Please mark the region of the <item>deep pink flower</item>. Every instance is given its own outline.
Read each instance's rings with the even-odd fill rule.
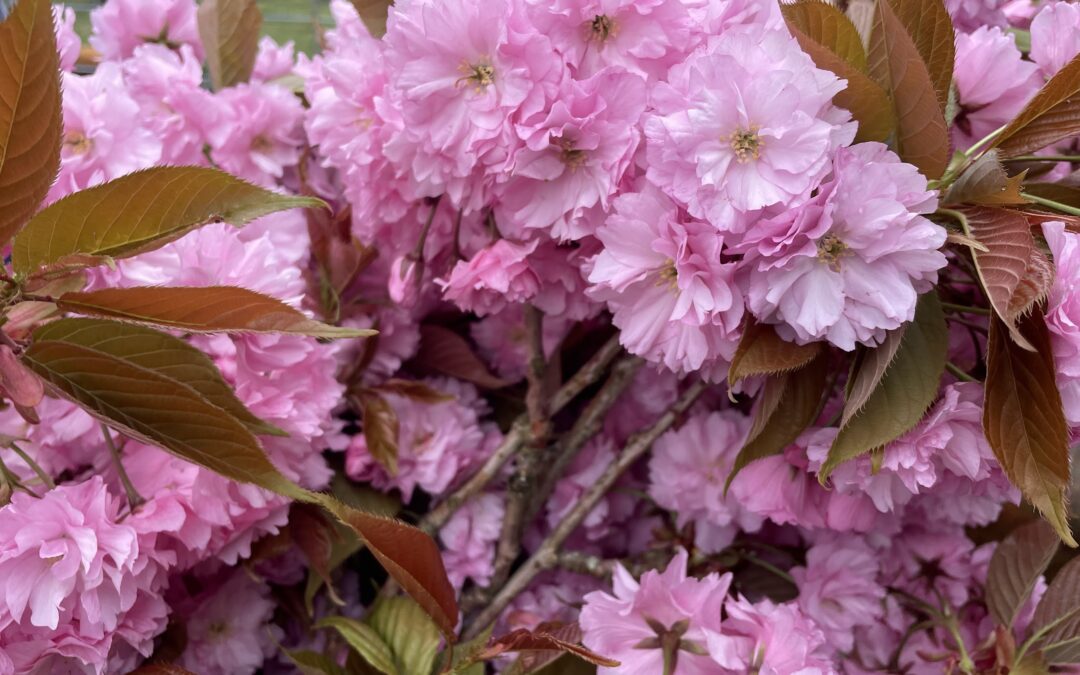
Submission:
[[[855,126],[845,123],[849,116],[832,107],[831,98],[844,84],[830,73],[818,69],[787,32],[754,28],[726,32],[670,71],[669,80],[656,85],[651,96],[655,111],[646,121],[648,179],[698,216],[722,231],[740,233],[749,225],[747,214],[770,206],[782,207],[798,202],[828,171],[831,151],[852,139]]]
[[[723,674],[721,667],[711,657],[699,654],[705,651],[707,635],[721,630],[721,610],[732,578],[731,574],[710,574],[701,579],[688,578],[686,570],[688,554],[680,549],[663,572],[651,571],[645,573],[638,583],[622,565],[615,567],[612,594],[598,590],[586,595],[580,618],[586,646],[600,654],[620,661],[622,665],[607,671],[615,675],[653,675],[663,671],[663,654],[659,646],[643,647],[640,643],[658,639],[659,631],[676,633],[682,642],[692,643],[694,651],[681,650],[678,659],[679,672],[692,675]]]
[[[913,166],[903,163],[881,143],[865,143],[836,151],[832,176],[809,203],[756,226],[743,243],[746,254],[748,306],[760,321],[776,324],[780,336],[803,343],[824,339],[845,350],[853,350],[857,343],[873,345],[883,339],[887,330],[894,329],[913,318],[918,294],[931,288],[947,259],[938,249],[945,243],[946,230],[918,214],[933,212],[937,205],[936,194],[926,190],[926,180]]]
[[[728,410],[691,416],[679,429],[667,432],[655,442],[649,467],[649,493],[659,506],[676,512],[676,524],[681,527],[690,522],[695,523],[696,545],[708,551],[718,551],[729,545],[739,531],[755,531],[761,527],[762,518],[742,509],[733,496],[725,496],[725,484],[749,427],[750,419],[738,411]]]
[[[197,6],[195,0],[163,0],[151,2],[144,0],[108,0],[105,4],[89,13],[93,32],[90,39],[91,45],[100,52],[106,60],[121,60],[130,56],[138,45],[155,42],[177,48],[183,45],[190,45],[201,60],[203,53],[197,23]]]
[[[275,179],[281,178],[285,169],[298,163],[301,153],[303,108],[296,96],[290,90],[274,85],[250,82],[223,90],[216,96],[229,107],[224,122],[226,131],[211,137],[211,156],[222,169],[253,182],[265,185],[273,185]]]
[[[618,183],[627,169],[640,139],[637,122],[645,108],[646,96],[645,82],[641,77],[613,68],[603,70],[586,80],[566,80],[559,96],[551,107],[515,125],[523,146],[515,150],[508,162],[509,179],[499,187],[501,225],[522,228],[547,228],[555,239],[577,239],[587,232],[579,222],[587,209],[596,206],[606,209]]]
[[[439,531],[439,539],[443,546],[442,556],[451,584],[459,590],[468,578],[481,587],[488,584],[494,571],[495,546],[500,537],[504,510],[504,500],[501,494],[488,493],[475,497],[464,504]]]
[[[1042,84],[1036,65],[1024,60],[1012,36],[999,29],[984,26],[971,33],[957,34],[954,80],[958,110],[951,129],[952,139],[956,149],[963,150],[1014,118]]]
[[[1080,8],[1071,2],[1050,2],[1045,4],[1031,22],[1031,49],[1030,56],[1048,79],[1059,71],[1080,52]]]
[[[259,42],[256,59],[250,81],[261,82],[269,82],[283,77],[291,73],[295,64],[295,46],[292,40],[282,45],[271,37],[264,35]]]
[[[723,627],[723,632],[707,631],[708,653],[718,662],[735,672],[754,672],[763,675],[834,675],[838,672],[828,655],[824,636],[819,628],[802,613],[795,603],[776,604],[766,599],[754,604],[743,598],[726,601],[724,608],[727,615]]]
[[[1043,225],[1043,233],[1052,253],[1055,270],[1054,282],[1047,299],[1046,322],[1051,335],[1058,384],[1061,391],[1066,417],[1071,425],[1080,427],[1080,289],[1080,235],[1067,231],[1063,222],[1050,222]]]
[[[677,372],[700,370],[710,373],[722,370],[734,351],[743,314],[743,300],[734,282],[735,264],[722,262],[723,238],[710,224],[686,218],[669,198],[653,187],[647,187],[643,192],[623,194],[614,201],[614,211],[596,235],[605,247],[592,263],[589,295],[607,303],[614,316],[614,322],[621,330],[620,340],[629,351]]]
[[[528,256],[535,251],[540,242],[536,239],[526,242],[515,242],[505,239],[500,239],[468,260],[457,263],[447,280],[443,282],[445,298],[467,311],[473,312],[480,316],[504,310],[508,303],[524,303],[535,296],[539,289],[541,281],[528,263]]]

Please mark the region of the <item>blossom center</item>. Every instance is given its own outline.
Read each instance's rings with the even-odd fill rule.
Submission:
[[[576,148],[573,140],[568,138],[558,138],[553,141],[560,149],[560,158],[563,163],[573,171],[583,165],[587,158],[586,151]]]
[[[74,131],[69,131],[64,134],[63,144],[71,153],[79,155],[88,153],[93,148],[93,141],[80,132]]]
[[[493,83],[495,78],[495,70],[493,66],[485,60],[480,62],[472,64],[466,62],[461,65],[460,70],[465,73],[463,77],[458,80],[457,84],[466,83],[472,83],[477,92],[481,92],[485,90],[487,86]]]
[[[656,286],[668,285],[669,290],[673,292],[677,290],[678,273],[674,261],[669,259],[659,270],[659,277]]]
[[[734,152],[739,163],[745,163],[751,160],[757,160],[760,156],[761,147],[764,147],[764,141],[757,135],[757,126],[752,126],[747,129],[738,129],[729,136],[730,144]]]
[[[602,43],[615,35],[617,27],[613,18],[606,15],[595,15],[589,24],[592,37]]]
[[[818,259],[827,264],[829,268],[835,271],[840,271],[840,259],[849,253],[849,247],[834,234],[828,232],[817,244],[817,255]]]

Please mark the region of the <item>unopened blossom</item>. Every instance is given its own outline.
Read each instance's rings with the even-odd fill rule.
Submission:
[[[180,665],[207,675],[251,675],[256,672],[266,658],[275,653],[282,632],[270,623],[276,604],[271,597],[269,587],[254,580],[242,569],[233,572],[221,583],[208,589],[203,594],[184,602],[185,648],[179,660]]]
[[[692,22],[683,0],[559,0],[551,2],[539,0],[527,0],[529,15],[536,26],[550,38],[555,49],[559,51],[578,77],[584,79],[609,66],[616,66],[649,78],[662,78],[670,68],[681,60],[689,50]]]
[[[606,670],[613,675],[652,675],[663,671],[664,655],[662,644],[669,644],[678,650],[679,672],[722,675],[721,666],[705,653],[708,635],[721,631],[721,612],[732,578],[731,574],[712,573],[701,578],[688,577],[686,568],[689,555],[682,549],[672,559],[664,571],[648,570],[637,582],[621,564],[615,567],[612,592],[596,591],[586,595],[579,621],[584,634],[583,643],[592,650],[622,663],[619,667]]]
[[[90,40],[91,45],[107,60],[119,60],[129,57],[139,45],[147,43],[159,43],[171,48],[178,48],[183,45],[190,45],[201,59],[203,52],[197,22],[197,6],[195,0],[163,0],[151,2],[144,0],[109,0],[89,14],[93,30]]]
[[[818,69],[787,32],[756,28],[728,31],[672,69],[666,82],[658,83],[651,94],[655,112],[646,119],[648,179],[687,208],[691,215],[705,220],[721,231],[741,233],[748,227],[750,214],[769,206],[783,207],[797,202],[826,175],[832,151],[853,138],[854,126],[846,123],[847,115],[832,107],[831,99],[844,85],[831,73]]]
[[[1036,64],[1024,60],[1012,36],[999,29],[984,26],[971,33],[957,34],[954,76],[957,110],[951,129],[952,138],[956,149],[963,150],[1013,119],[1040,87],[1042,83]]]
[[[385,39],[385,59],[393,75],[387,103],[399,111],[402,122],[383,150],[402,174],[409,175],[420,194],[427,196],[447,195],[455,205],[471,210],[482,207],[491,184],[486,171],[505,162],[507,135],[512,132],[511,122],[515,115],[525,116],[543,109],[563,74],[561,62],[555,58],[549,42],[527,20],[520,0],[419,0],[391,8]]]
[[[791,573],[799,589],[798,604],[804,614],[814,621],[823,632],[829,645],[843,653],[853,649],[854,637],[853,629],[857,626],[870,625],[880,620],[884,610],[885,589],[878,583],[879,564],[876,552],[863,539],[852,536],[828,538],[814,544],[807,553],[805,565],[792,569]]]
[[[478,495],[461,506],[439,531],[439,539],[443,546],[442,558],[452,585],[460,590],[467,578],[480,586],[487,586],[494,571],[495,548],[501,534],[504,509],[503,496],[492,493]]]
[[[590,296],[606,302],[613,315],[614,324],[621,329],[620,342],[631,352],[678,372],[719,369],[733,355],[744,310],[743,300],[735,282],[736,264],[721,261],[724,240],[712,225],[689,218],[670,198],[651,186],[638,193],[625,193],[615,200],[612,214],[596,234],[604,248],[592,263]]]
[[[826,340],[846,351],[854,350],[856,344],[875,345],[890,331],[913,319],[919,293],[930,290],[947,259],[939,250],[945,242],[945,229],[920,215],[933,212],[937,204],[936,194],[927,190],[925,177],[881,144],[865,143],[836,151],[831,176],[809,203],[757,225],[744,242],[748,306],[760,321],[775,324],[780,336],[801,343]]]
[[[283,175],[285,168],[293,166],[299,161],[301,152],[303,108],[296,96],[286,88],[264,83],[246,83],[220,91],[218,97],[228,108],[224,123],[227,130],[218,140],[211,142],[211,157],[222,169],[253,182],[268,186]]]
[[[161,567],[146,553],[138,530],[120,518],[121,500],[109,492],[99,476],[84,482],[57,487],[38,498],[22,492],[13,495],[10,504],[0,509],[0,653],[6,653],[16,672],[85,672],[101,674],[134,665],[133,656],[148,656],[153,649],[153,639],[165,629],[168,609],[160,595],[164,580]]]
[[[725,495],[726,482],[749,428],[750,419],[741,413],[729,410],[691,416],[680,428],[666,433],[655,442],[649,469],[649,494],[660,506],[675,512],[677,525],[681,527],[690,522],[694,523],[698,546],[711,551],[718,551],[729,545],[739,531],[755,531],[761,526],[762,518],[742,509],[735,499]]]
[[[630,164],[641,136],[637,124],[646,104],[646,83],[640,76],[610,67],[585,80],[566,80],[553,106],[515,125],[523,146],[514,152],[508,162],[509,179],[500,186],[501,206],[498,214],[505,214],[508,225],[521,228],[549,228],[553,237],[560,239],[579,238],[584,231],[578,223],[587,209],[596,206],[606,209],[617,185]]]
[[[1051,337],[1057,381],[1061,391],[1066,417],[1072,426],[1080,426],[1080,292],[1080,235],[1068,231],[1064,223],[1055,221],[1043,224],[1043,234],[1052,253],[1055,266],[1055,277],[1047,299],[1046,321]]]
[[[1070,2],[1050,2],[1045,4],[1031,22],[1031,48],[1030,57],[1038,66],[1045,77],[1052,77],[1080,53],[1080,7]]]

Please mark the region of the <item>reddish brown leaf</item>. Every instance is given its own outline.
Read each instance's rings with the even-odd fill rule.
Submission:
[[[1017,286],[1009,302],[1008,309],[1009,316],[1016,317],[1030,310],[1033,305],[1042,301],[1046,296],[1053,284],[1055,271],[1052,263],[1044,253],[1037,248],[1033,248],[1023,277]]]
[[[322,494],[313,496],[328,510],[357,533],[375,556],[391,575],[434,621],[448,641],[456,642],[455,627],[458,621],[458,610],[455,592],[447,577],[439,549],[433,539],[419,529],[396,520],[351,509],[332,497]]]
[[[368,451],[375,460],[391,475],[396,475],[398,468],[399,422],[396,412],[386,399],[370,391],[365,391],[356,396],[361,411],[363,431]]]
[[[421,344],[417,355],[414,359],[415,364],[425,369],[467,381],[486,389],[496,389],[508,386],[509,382],[493,375],[471,348],[468,342],[458,334],[446,328],[431,324],[421,325]]]
[[[326,338],[345,338],[372,335],[374,331],[331,326],[311,319],[296,309],[274,298],[239,287],[213,286],[209,287],[152,287],[108,288],[95,291],[63,294],[56,302],[62,309],[78,313],[202,333],[229,332],[284,333]]]
[[[1022,172],[1012,177],[1008,176],[997,157],[997,152],[993,150],[984,154],[963,173],[950,188],[944,200],[947,204],[1007,205],[1029,203],[1021,191],[1026,172]]]
[[[891,97],[897,122],[896,147],[901,158],[917,166],[929,179],[937,179],[945,172],[949,158],[949,138],[944,112],[952,66],[953,42],[951,21],[938,0],[880,0],[877,4],[868,60],[870,73]]]
[[[413,400],[420,403],[435,404],[454,400],[453,396],[435,389],[429,385],[420,381],[392,378],[381,383],[377,387],[378,391],[396,394]]]
[[[1062,539],[1071,546],[1076,545],[1068,526],[1066,496],[1070,478],[1068,431],[1058,390],[1050,340],[1041,308],[1037,306],[1018,321],[1017,330],[1035,350],[1031,351],[1021,348],[1008,337],[1008,327],[999,319],[992,319],[988,343],[983,424],[986,438],[1010,480],[1055,528]]]
[[[847,81],[847,87],[834,97],[834,104],[850,111],[858,124],[857,141],[885,141],[895,128],[895,117],[892,105],[884,89],[869,77],[865,51],[856,28],[846,16],[832,5],[816,0],[803,0],[792,4],[782,4],[781,8],[788,26],[804,51],[808,53],[818,67],[832,72]]]
[[[198,10],[198,24],[200,37],[206,54],[206,61],[214,88],[219,89],[245,82],[249,79],[255,63],[263,18],[255,0],[202,0]]]
[[[1080,134],[1080,54],[1053,76],[1022,110],[990,144],[990,148],[998,148],[1002,156],[1009,157],[1029,154],[1064,139]]]
[[[1073,558],[1060,569],[1050,584],[1035,612],[1029,631],[1033,634],[1045,631],[1046,637],[1040,642],[1050,663],[1077,663],[1080,659],[1080,558]]]
[[[487,646],[476,654],[475,658],[482,661],[489,660],[510,652],[547,651],[565,652],[595,665],[611,668],[618,667],[620,662],[604,657],[578,644],[581,638],[581,632],[577,624],[565,624],[558,622],[547,622],[539,624],[534,630],[518,629],[508,634],[492,639]]]
[[[350,0],[357,11],[361,19],[373,37],[380,38],[386,33],[387,15],[393,0]]]
[[[1032,261],[1034,242],[1027,219],[1016,211],[992,207],[968,207],[963,209],[974,237],[989,250],[985,252],[973,250],[972,255],[984,290],[995,312],[1009,328],[1014,340],[1027,349],[1032,348],[1014,328],[1016,315],[1010,312],[1010,305]]]
[[[0,245],[6,244],[39,207],[58,171],[60,158],[61,128],[60,81],[51,3],[46,0],[19,0],[13,4],[6,3],[11,10],[0,24]]]
[[[760,375],[773,375],[798,369],[810,363],[822,351],[822,344],[818,342],[800,345],[784,340],[778,336],[773,326],[756,322],[751,318],[745,328],[728,372],[728,383],[732,386],[743,378]]]
[[[1027,183],[1024,187],[1024,191],[1027,193],[1080,209],[1080,187],[1055,183],[1040,183]]]
[[[1039,576],[1044,572],[1060,545],[1060,541],[1053,529],[1044,521],[1036,521],[1020,527],[1010,534],[995,550],[989,566],[986,588],[987,605],[998,624],[1007,628],[1012,627],[1018,613],[1029,597]]]
[[[339,537],[337,532],[318,507],[311,504],[296,503],[290,508],[289,525],[292,539],[307,560],[312,570],[320,577],[327,588],[332,601],[339,605],[346,604],[335,591],[331,581],[331,558],[335,543]]]

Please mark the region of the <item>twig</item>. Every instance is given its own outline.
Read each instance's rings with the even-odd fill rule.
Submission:
[[[582,496],[531,557],[517,570],[489,603],[464,630],[464,639],[471,639],[494,622],[511,601],[531,583],[538,573],[554,565],[557,559],[557,554],[562,545],[624,472],[647,452],[657,438],[673,426],[676,421],[690,408],[707,387],[702,380],[696,380],[683,394],[651,427],[636,434],[628,441],[622,453],[606,468],[604,472]]]
[[[139,494],[126,472],[123,466],[121,455],[113,440],[110,432],[108,428],[104,423],[100,423],[100,427],[111,456],[119,475],[120,479],[125,491],[129,508],[129,513],[133,513],[139,506],[145,503],[145,499]]]
[[[577,573],[589,575],[601,578],[606,578],[610,577],[617,563],[617,560],[605,559],[576,551],[564,551],[556,554],[554,565],[563,569]]]
[[[606,369],[622,350],[618,335],[613,335],[587,363],[556,392],[551,401],[551,409],[553,414],[559,411],[575,398],[586,388],[597,381]]]

